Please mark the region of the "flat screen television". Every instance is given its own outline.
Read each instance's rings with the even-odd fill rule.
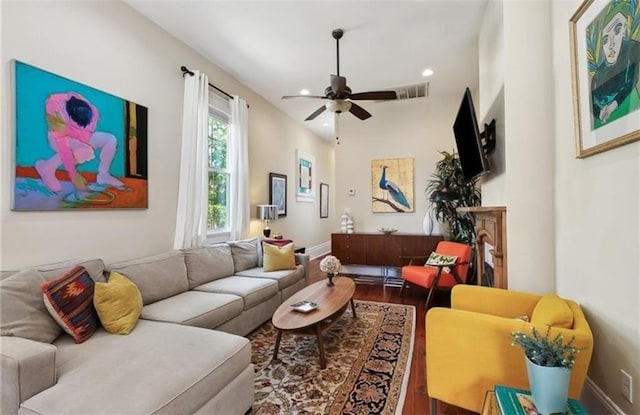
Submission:
[[[487,156],[487,145],[483,143],[482,138],[488,134],[488,128],[482,135],[479,129],[474,106],[469,88],[466,88],[460,107],[453,125],[453,129],[458,153],[465,181],[470,181],[490,172],[490,168]]]

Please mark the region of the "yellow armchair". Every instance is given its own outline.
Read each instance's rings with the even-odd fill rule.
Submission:
[[[536,305],[542,296],[538,295],[487,287],[464,285],[456,285],[451,292],[451,308],[431,308],[426,315],[426,362],[427,392],[433,403],[438,400],[480,413],[486,391],[493,389],[497,383],[517,388],[529,389],[524,353],[520,347],[512,346],[511,333],[515,331],[530,332],[533,327],[545,334],[547,326],[526,322],[515,317],[526,316],[530,318]],[[551,327],[551,337],[561,332],[566,341],[575,336],[575,346],[583,349],[578,355],[572,371],[569,392],[570,398],[579,399],[586,376],[593,348],[593,339],[591,331],[580,306],[573,301],[564,299],[573,314],[573,325],[570,329]]]

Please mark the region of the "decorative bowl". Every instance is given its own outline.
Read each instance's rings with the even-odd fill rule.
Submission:
[[[377,230],[380,232],[381,232],[386,235],[393,233],[397,231],[397,229],[393,228],[381,228]]]

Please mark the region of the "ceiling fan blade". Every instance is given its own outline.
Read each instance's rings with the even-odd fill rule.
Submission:
[[[395,91],[370,91],[368,92],[357,93],[349,95],[349,99],[354,100],[392,100],[397,99],[397,95]]]
[[[312,120],[325,111],[326,107],[323,105],[305,119],[305,121],[309,121]]]
[[[361,120],[364,120],[372,116],[371,115],[370,113],[360,106],[352,102],[349,111],[350,112],[354,115]]]
[[[337,97],[341,97],[344,93],[346,88],[346,78],[341,76],[335,75],[330,75],[330,82],[331,88],[333,92]]]
[[[323,99],[327,99],[329,98],[325,96],[309,95],[292,95],[290,96],[282,96],[281,99],[303,98]]]

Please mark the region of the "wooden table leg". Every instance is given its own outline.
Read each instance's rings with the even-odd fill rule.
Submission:
[[[350,301],[351,302],[351,306],[352,310],[353,318],[357,318],[354,302],[352,297]]]
[[[320,359],[320,365],[321,369],[327,368],[326,367],[326,363],[325,359],[323,343],[322,338],[322,334],[321,330],[320,325],[316,325],[316,331],[318,347]]]
[[[275,346],[274,351],[273,359],[276,360],[278,355],[279,348],[282,335],[282,331],[280,330],[278,330],[278,332]]]

